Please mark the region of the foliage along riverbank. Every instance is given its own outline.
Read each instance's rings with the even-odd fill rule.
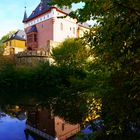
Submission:
[[[70,121],[73,123],[82,122],[88,115],[88,109],[87,100],[89,100],[89,95],[86,94],[90,85],[87,80],[88,72],[87,70],[89,66],[87,60],[89,56],[89,51],[85,45],[81,40],[69,39],[60,45],[59,48],[53,50],[52,58],[53,57],[55,61],[54,65],[49,63],[49,62],[37,64],[35,66],[23,65],[16,65],[13,60],[6,58],[1,58],[0,61],[1,68],[0,71],[0,77],[1,103],[7,103],[32,104],[40,104],[51,105],[55,113],[65,118],[65,120]]]
[[[52,56],[55,60],[55,64],[51,65],[48,63],[40,64],[33,67],[15,65],[12,61],[7,61],[2,64],[0,68],[0,88],[2,95],[1,102],[18,102],[31,103],[50,104],[54,111],[54,113],[65,118],[65,120],[74,123],[81,122],[87,118],[89,112],[91,114],[94,113],[89,111],[87,101],[90,99],[100,99],[102,104],[101,110],[100,112],[94,103],[90,109],[98,113],[104,121],[105,126],[102,132],[96,135],[98,138],[115,139],[113,138],[124,139],[133,138],[134,140],[139,138],[139,127],[140,121],[138,117],[140,113],[139,108],[139,86],[140,81],[139,76],[139,52],[138,41],[139,39],[136,34],[136,39],[131,38],[131,42],[130,47],[124,49],[123,46],[110,46],[106,40],[107,35],[103,36],[106,31],[104,25],[98,32],[97,30],[94,40],[90,40],[93,36],[92,32],[84,41],[90,41],[91,48],[90,48],[88,53],[85,49],[85,42],[83,42],[78,45],[76,40],[70,41],[61,45],[59,49],[53,50]],[[88,60],[89,56],[94,56],[94,59]],[[105,36],[105,41],[101,39]],[[94,43],[95,47],[92,47]]]

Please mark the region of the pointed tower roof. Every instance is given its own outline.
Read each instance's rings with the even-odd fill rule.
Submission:
[[[25,8],[24,17],[23,16],[23,21],[24,23],[27,19],[26,6]]]
[[[47,4],[53,0],[41,0],[41,1],[34,11],[33,10],[32,14],[25,20],[28,21],[42,14],[43,14],[49,10],[52,6],[51,6]]]
[[[61,8],[57,8],[59,7],[49,5],[48,3],[52,2],[54,0],[41,0],[39,4],[34,11],[33,11],[29,17],[25,16],[25,20],[23,20],[23,22],[27,22],[43,14],[47,12],[52,8],[55,8],[60,11],[66,14],[69,14],[71,10],[67,7],[65,6]]]

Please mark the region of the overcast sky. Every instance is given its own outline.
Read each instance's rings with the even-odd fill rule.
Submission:
[[[27,15],[31,14],[31,12],[35,9],[38,4],[39,4],[40,0],[2,0],[0,4],[0,38],[4,35],[8,33],[9,31],[14,30],[23,29],[24,27],[22,21],[25,9],[25,4],[27,8],[26,12],[27,10]],[[74,10],[77,6],[78,5],[74,5]],[[82,5],[81,4],[79,5],[78,6],[78,7]]]

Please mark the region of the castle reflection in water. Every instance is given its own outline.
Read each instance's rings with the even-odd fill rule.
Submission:
[[[24,129],[25,138],[26,140],[30,140],[31,135],[35,140],[57,140],[73,140],[75,139],[75,135],[80,131],[80,126],[79,124],[73,125],[66,122],[61,118],[57,116],[54,116],[50,110],[45,107],[39,106],[34,107],[32,106],[25,107],[13,106],[8,106],[4,107],[4,112],[10,115],[11,116],[18,118],[20,120],[26,120],[25,123],[25,131]]]

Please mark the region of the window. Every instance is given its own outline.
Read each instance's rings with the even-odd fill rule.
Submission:
[[[75,34],[75,27],[73,27],[73,34]]]
[[[43,23],[42,25],[42,29],[44,27]]]
[[[65,128],[65,124],[63,123],[62,123],[62,130],[63,132]]]
[[[42,6],[40,6],[39,8],[40,12],[42,10]]]
[[[11,48],[10,51],[10,55],[14,55],[15,53],[15,48]]]
[[[37,40],[37,36],[38,35],[34,34],[34,39],[35,43]]]
[[[27,35],[27,42],[30,42],[28,43],[33,42],[33,36],[31,35]]]
[[[60,26],[61,30],[63,30],[63,26],[62,22]]]
[[[10,45],[8,46],[12,46],[12,42],[10,40]]]
[[[32,50],[32,47],[30,46],[28,46],[28,50]]]

